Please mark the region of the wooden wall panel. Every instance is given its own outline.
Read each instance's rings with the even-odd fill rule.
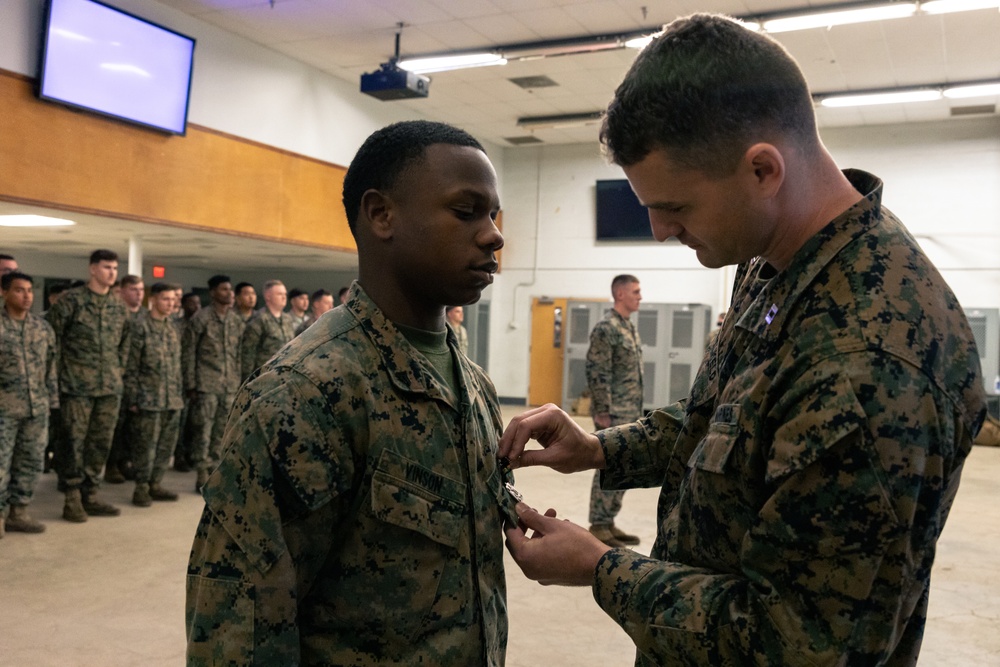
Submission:
[[[333,249],[356,250],[340,201],[345,168],[189,124],[186,137],[172,136],[41,101],[34,96],[31,79],[0,70],[0,199],[155,223],[202,228],[221,232]]]

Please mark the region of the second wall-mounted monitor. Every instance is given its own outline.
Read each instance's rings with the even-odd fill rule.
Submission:
[[[596,240],[601,241],[655,241],[651,231],[648,212],[640,203],[626,179],[596,180]]]

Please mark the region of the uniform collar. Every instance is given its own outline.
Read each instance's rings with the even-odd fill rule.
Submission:
[[[775,340],[784,328],[788,314],[794,310],[795,303],[807,288],[847,245],[876,225],[882,219],[881,198],[883,184],[880,179],[864,171],[849,169],[843,172],[854,187],[865,196],[861,200],[838,216],[812,237],[799,249],[786,269],[774,275],[774,268],[758,257],[746,273],[745,281],[759,281],[766,282],[758,295],[742,314],[735,326],[748,330],[764,340]]]
[[[454,409],[467,405],[471,398],[454,396],[450,389],[436,380],[428,362],[408,341],[370,298],[358,282],[354,281],[351,286],[345,306],[357,320],[378,352],[389,375],[396,387],[404,391],[423,394],[445,403]],[[450,329],[447,335],[448,346],[459,365],[459,383],[464,390],[463,394],[471,394],[472,389],[466,385],[467,374],[463,355],[457,352],[457,339]]]

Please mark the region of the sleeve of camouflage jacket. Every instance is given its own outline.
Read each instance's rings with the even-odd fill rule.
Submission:
[[[261,325],[263,321],[262,316],[257,316],[250,321],[246,326],[241,337],[240,348],[241,379],[245,381],[256,368],[254,364],[257,356],[257,351],[260,345],[261,338],[262,334]]]
[[[722,569],[705,556],[694,563],[649,558],[625,549],[610,550],[597,565],[593,589],[596,601],[630,636],[650,664],[691,665],[821,665],[882,664],[925,594],[936,535],[923,534],[929,525],[940,527],[957,490],[958,475],[970,437],[964,417],[945,394],[916,368],[859,354],[850,373],[828,374],[817,372],[784,396],[768,417],[773,439],[757,447],[762,474],[759,507],[744,533],[726,537],[740,544],[737,569]],[[709,496],[712,488],[731,489],[727,456],[736,457],[735,439],[710,433],[688,459],[685,483],[674,488],[672,506],[659,532],[668,556],[688,550],[691,538],[677,532],[678,523],[730,527],[738,524],[728,518],[744,511],[722,496],[697,498],[684,495],[686,486],[703,474],[702,492]],[[696,539],[710,549],[711,534]],[[612,450],[611,462],[640,459],[616,457]],[[687,516],[676,515],[678,504]]]
[[[139,395],[139,376],[143,351],[145,343],[145,332],[141,326],[133,326],[130,341],[131,350],[127,357],[127,362],[123,380],[124,387],[121,408],[125,410],[137,404]]]
[[[131,350],[131,339],[134,327],[133,318],[127,315],[124,320],[120,334],[118,349],[121,370],[123,374],[127,366]]]
[[[183,391],[188,392],[197,389],[197,377],[196,362],[199,339],[202,331],[200,318],[192,318],[184,328],[182,336],[182,359]]]
[[[588,386],[591,392],[591,415],[609,414],[611,410],[611,384],[613,377],[613,353],[612,344],[609,338],[609,327],[602,321],[591,331],[589,347],[587,352],[585,370]]]
[[[48,346],[48,352],[46,362],[45,376],[49,399],[49,406],[52,410],[60,408],[59,396],[58,373],[59,348],[52,328],[47,322],[43,322]]]
[[[350,449],[344,446],[341,425],[314,385],[289,371],[265,373],[241,389],[232,414],[240,416],[228,425],[223,449],[227,452],[205,490],[206,506],[194,540],[188,571],[186,611],[189,667],[217,665],[269,667],[300,664],[298,604],[308,593],[329,552],[349,499],[355,465]]]

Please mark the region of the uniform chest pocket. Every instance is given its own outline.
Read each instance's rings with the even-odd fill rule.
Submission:
[[[384,522],[419,533],[438,543],[454,548],[458,546],[464,530],[466,485],[431,469],[390,450],[382,450],[372,480],[372,511],[375,517]]]
[[[688,467],[715,473],[723,473],[739,435],[739,424],[740,406],[736,404],[726,404],[718,407],[706,435],[699,443],[688,462]]]

